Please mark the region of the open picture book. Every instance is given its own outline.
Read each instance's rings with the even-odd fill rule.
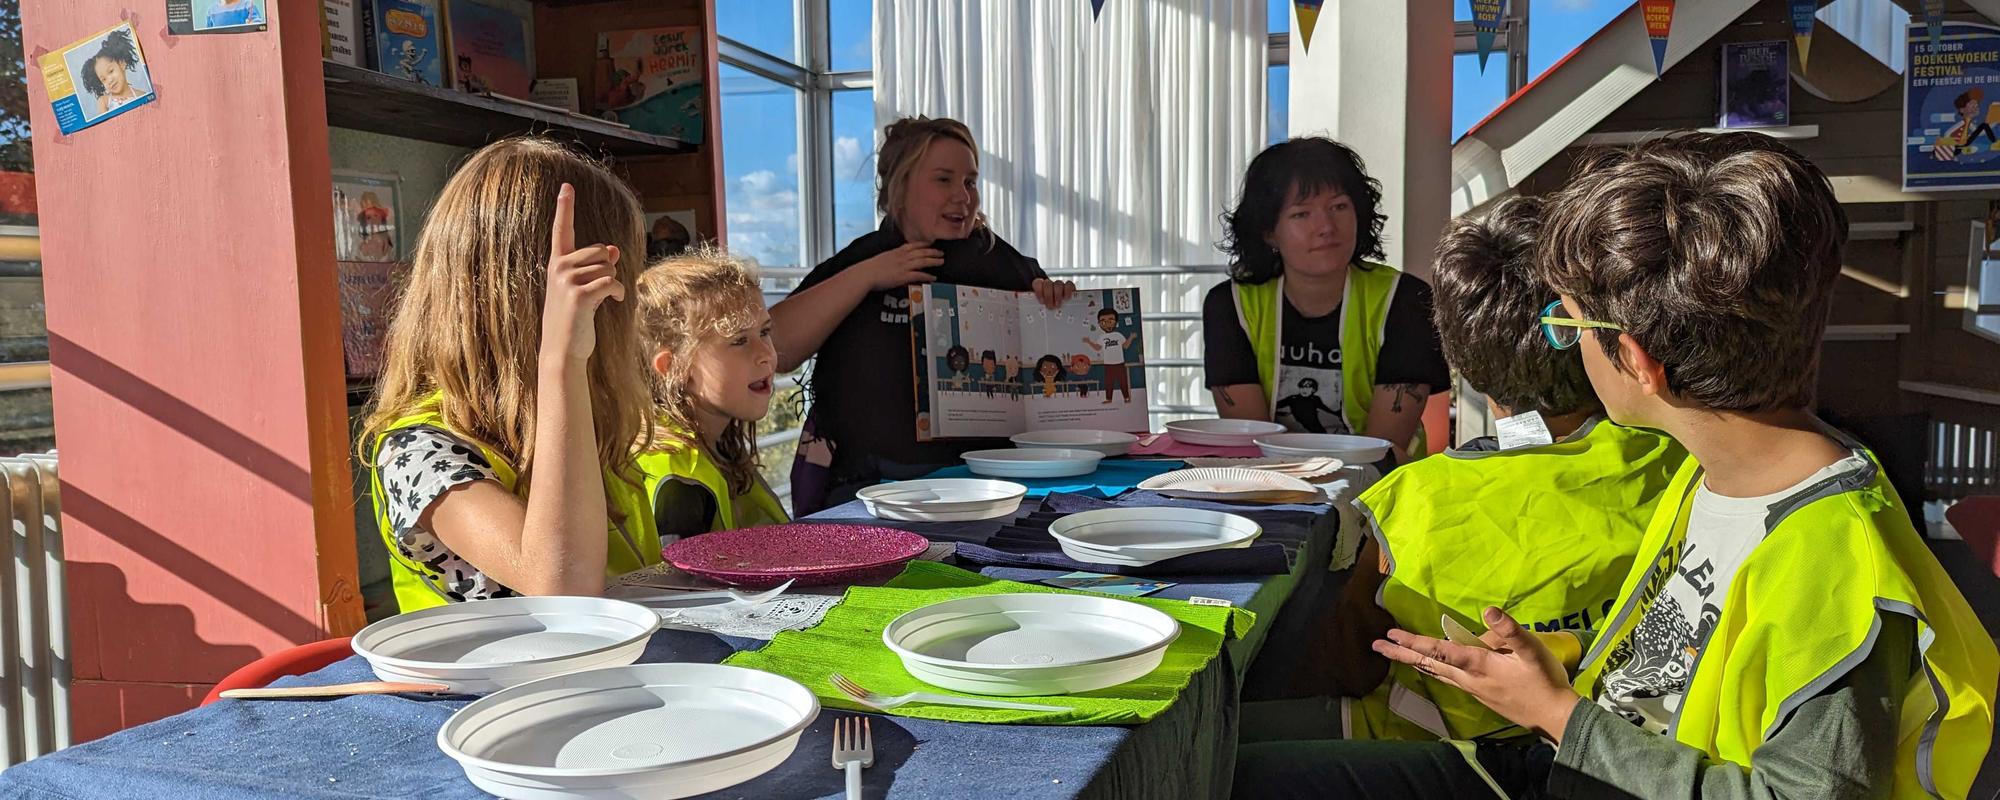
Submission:
[[[1136,288],[1080,290],[1059,309],[1048,309],[1032,294],[935,283],[909,287],[918,440],[976,437],[1002,437],[1034,430],[1069,429],[1146,432],[1149,426],[1142,353],[1142,317]]]

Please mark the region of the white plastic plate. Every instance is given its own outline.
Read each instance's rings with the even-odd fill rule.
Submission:
[[[658,614],[642,605],[613,599],[590,597],[519,597],[463,602],[401,614],[370,624],[352,638],[353,650],[367,660],[381,680],[444,683],[457,693],[480,694],[558,674],[599,667],[632,664],[660,624]]]
[[[1337,458],[1347,463],[1370,464],[1378,461],[1385,456],[1392,445],[1389,441],[1374,437],[1335,434],[1283,433],[1258,438],[1255,442],[1264,455],[1274,457],[1310,457],[1317,456]]]
[[[1103,455],[1094,451],[1070,449],[1046,449],[1036,448],[983,450],[965,453],[962,457],[973,473],[991,477],[1014,478],[1053,478],[1085,475],[1095,471]]]
[[[883,484],[862,489],[857,495],[871,515],[883,519],[907,521],[973,521],[1009,516],[1017,512],[1027,490],[1024,485],[1005,481],[978,479],[926,479]]]
[[[1209,418],[1185,420],[1167,423],[1165,427],[1175,440],[1182,443],[1202,445],[1246,447],[1253,446],[1258,437],[1286,432],[1285,426],[1276,423],[1248,420]]]
[[[509,800],[550,800],[574,798],[680,798],[723,789],[763,774],[789,757],[821,708],[812,693],[794,680],[760,671],[718,664],[658,663],[603,668],[547,678],[501,691],[466,706],[451,717],[437,734],[438,748],[458,762],[476,787]]]
[[[1320,494],[1319,487],[1300,479],[1266,470],[1243,468],[1196,468],[1179,470],[1152,477],[1138,484],[1137,488],[1156,491],[1169,496],[1198,499],[1227,499],[1231,495],[1276,492],[1300,492]]]
[[[1020,448],[1084,449],[1098,452],[1107,458],[1126,455],[1137,443],[1138,437],[1129,433],[1079,429],[1075,430],[1048,430],[1023,433],[1010,437],[1010,441]]]
[[[1247,547],[1262,533],[1256,522],[1235,514],[1195,509],[1126,507],[1102,509],[1067,515],[1056,520],[1049,529],[1067,556],[1080,561],[1142,567],[1165,559],[1213,550]]]
[[[1169,644],[1180,634],[1179,622],[1156,609],[1115,598],[1059,594],[1022,593],[961,598],[925,606],[901,615],[884,628],[883,640],[911,675],[926,683],[967,693],[1002,696],[1049,696],[1091,691],[1121,684],[1146,675],[1159,665]]]

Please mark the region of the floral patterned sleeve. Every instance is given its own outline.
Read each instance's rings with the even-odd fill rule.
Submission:
[[[420,525],[426,511],[449,490],[474,481],[495,480],[495,472],[478,447],[443,430],[426,426],[401,429],[386,436],[374,463],[380,477],[396,549],[403,558],[419,563],[438,573],[442,583],[434,588],[453,601],[511,596],[516,593],[488,577],[447,548],[432,532]]]

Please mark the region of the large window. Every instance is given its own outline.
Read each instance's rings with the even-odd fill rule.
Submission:
[[[801,236],[803,213],[801,194],[799,139],[799,90],[726,63],[720,67],[722,89],[723,165],[726,187],[725,201],[728,244],[733,252],[753,258],[762,266],[795,267],[807,265]]]

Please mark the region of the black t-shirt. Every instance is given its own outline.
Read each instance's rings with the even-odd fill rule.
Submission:
[[[905,464],[949,464],[967,450],[1009,445],[1003,440],[986,439],[921,442],[916,441],[914,369],[907,288],[870,293],[842,320],[818,351],[811,381],[816,434],[835,443],[834,480],[862,477],[868,455]],[[963,240],[937,242],[932,245],[943,253],[944,265],[931,270],[940,282],[1011,291],[1029,291],[1035,279],[1047,277],[1038,262],[1019,253],[1011,245],[983,231]],[[794,292],[808,290],[854,264],[904,245],[902,233],[886,221],[880,229],[859,238],[813,270]]]
[[[1283,304],[1282,338],[1274,420],[1298,432],[1350,433],[1341,417],[1342,396],[1341,308],[1319,317],[1306,318],[1287,299]],[[1449,387],[1450,376],[1432,320],[1432,289],[1422,279],[1403,273],[1395,287],[1376,364],[1375,385],[1421,384],[1438,393]],[[1252,342],[1243,330],[1235,303],[1233,281],[1226,281],[1210,290],[1203,307],[1205,384],[1210,387],[1260,383]]]

